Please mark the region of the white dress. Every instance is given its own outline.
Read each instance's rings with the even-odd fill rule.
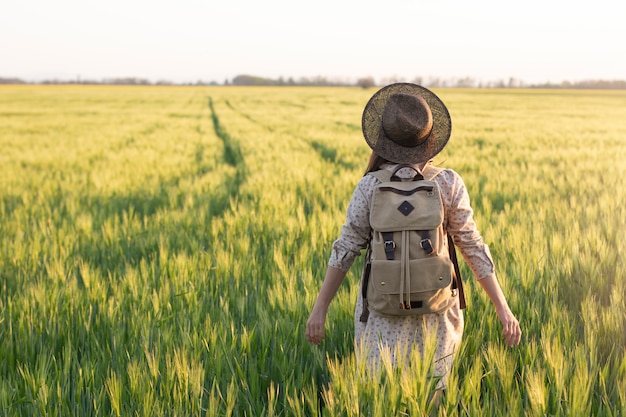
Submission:
[[[411,350],[417,348],[423,353],[425,333],[436,332],[436,349],[433,366],[435,377],[440,378],[438,388],[445,388],[446,378],[450,371],[456,350],[460,344],[464,326],[463,314],[457,303],[444,312],[431,314],[391,317],[371,312],[366,323],[360,321],[363,302],[360,290],[355,309],[355,352],[365,355],[359,359],[367,359],[369,367],[375,368],[380,365],[382,355],[387,351],[391,356],[392,363],[398,364],[397,352],[405,352],[408,358],[411,354]],[[454,170],[444,169],[435,178],[440,188],[445,208],[444,227],[454,238],[456,246],[478,280],[494,275],[494,264],[488,248],[484,243],[473,220],[473,213],[467,191],[461,178]],[[366,246],[370,235],[369,208],[373,190],[378,180],[370,175],[366,175],[358,183],[348,206],[346,220],[339,237],[334,243],[328,265],[347,272],[356,258]],[[401,169],[398,173],[400,177],[415,174],[409,169]],[[422,172],[428,179],[430,166],[427,165]],[[393,170],[396,165],[389,165],[386,169]]]

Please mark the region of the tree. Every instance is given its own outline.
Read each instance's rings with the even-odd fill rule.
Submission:
[[[374,77],[362,77],[364,78],[359,78],[356,83],[356,85],[360,87],[365,89],[370,88],[375,86],[375,82],[373,78]]]

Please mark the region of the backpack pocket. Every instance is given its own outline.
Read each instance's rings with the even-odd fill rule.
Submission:
[[[448,256],[434,256],[421,259],[414,259],[409,261],[406,275],[408,282],[402,282],[402,260],[372,260],[367,296],[369,309],[380,314],[398,316],[433,313],[445,310],[451,306],[455,299],[456,291],[451,290],[454,279],[454,266]]]

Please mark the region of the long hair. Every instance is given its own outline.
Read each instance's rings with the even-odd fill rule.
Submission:
[[[376,171],[382,169],[382,165],[387,164],[393,164],[391,161],[387,160],[379,155],[372,151],[364,175],[365,175],[371,172]],[[425,165],[434,164],[433,159],[427,161]],[[437,166],[441,165],[438,162]],[[443,164],[445,160],[440,163]]]
[[[372,150],[365,172],[365,174],[381,169],[382,165],[385,164],[389,164],[390,162],[379,155],[373,151]]]

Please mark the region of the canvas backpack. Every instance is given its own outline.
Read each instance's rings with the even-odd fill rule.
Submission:
[[[393,172],[385,169],[369,173],[381,182],[375,186],[370,207],[370,223],[372,232],[362,279],[364,304],[363,322],[367,320],[368,309],[384,315],[401,316],[441,312],[450,307],[458,298],[462,309],[465,305],[455,248],[452,238],[446,235],[443,225],[444,207],[438,184],[433,178],[443,169],[431,166],[428,170],[429,179],[425,180],[423,175],[409,165],[399,165]],[[396,175],[401,168],[411,168],[416,174],[411,180],[403,180]]]

